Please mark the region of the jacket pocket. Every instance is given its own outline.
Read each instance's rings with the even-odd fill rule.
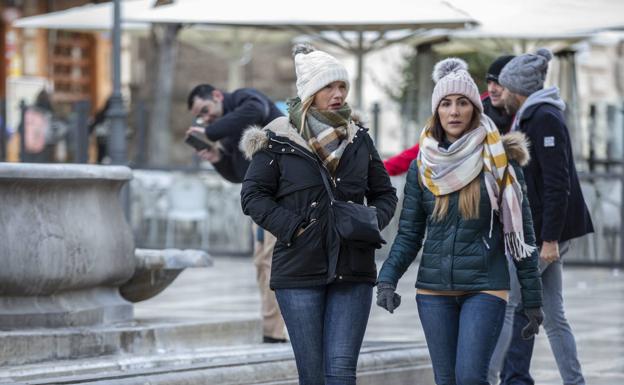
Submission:
[[[316,218],[312,218],[300,234],[296,235],[295,238],[296,239],[304,235],[306,232],[311,231],[312,231],[315,226],[318,225],[318,221]]]
[[[308,224],[302,233],[294,238],[290,245],[281,245],[279,252],[274,253],[272,273],[278,276],[285,277],[302,277],[326,274],[327,270],[327,260],[326,253],[324,249],[324,240],[323,223],[317,219]]]
[[[348,248],[349,262],[349,266],[354,273],[361,274],[376,274],[375,249],[369,245],[354,243],[350,242],[347,247]]]

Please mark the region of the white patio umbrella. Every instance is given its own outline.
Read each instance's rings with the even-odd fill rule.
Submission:
[[[479,26],[469,31],[454,32],[452,36],[468,38],[472,37],[477,38],[516,39],[531,40],[558,39],[583,35],[587,36],[595,32],[611,29],[624,29],[624,1],[618,0],[594,0],[590,1],[582,0],[498,0],[494,2],[487,0],[448,0],[453,6],[464,11],[479,22]]]
[[[96,4],[89,4],[49,13],[21,18],[14,22],[13,26],[19,28],[34,28],[51,29],[74,30],[110,30],[112,26],[113,14],[113,6],[112,2]],[[154,4],[155,0],[125,0],[121,2],[123,15],[130,15],[142,12],[148,9]],[[145,29],[149,28],[149,23],[133,22],[124,21],[122,25],[123,29]]]
[[[290,30],[306,34],[343,49],[357,56],[357,78],[355,86],[356,105],[362,107],[362,85],[363,57],[366,53],[406,39],[406,38],[433,28],[461,28],[473,25],[475,21],[464,13],[439,0],[417,1],[387,0],[382,3],[365,0],[316,0],[309,4],[299,4],[284,0],[268,0],[262,1],[238,0],[216,3],[201,0],[181,0],[173,4],[126,15],[124,19],[132,22],[239,27],[248,27],[283,30]],[[397,31],[402,31],[399,37],[391,35]]]
[[[217,7],[214,2],[202,0],[179,0],[172,4],[126,16],[124,20],[141,22],[162,23],[199,24],[276,28],[301,28],[318,31],[357,31],[435,28],[446,27],[456,28],[475,21],[463,13],[438,0],[420,1],[387,0],[382,3],[365,0],[358,1],[350,0],[317,0],[308,4],[282,0],[253,1],[249,0],[233,0],[219,3]]]

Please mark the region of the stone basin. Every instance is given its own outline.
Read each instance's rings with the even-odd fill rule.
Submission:
[[[129,280],[135,272],[134,247],[132,232],[125,218],[119,199],[120,188],[132,177],[131,169],[121,166],[108,166],[57,164],[0,163],[0,233],[3,237],[0,248],[0,329],[79,326],[97,325],[132,320],[134,307],[119,294],[119,286]]]

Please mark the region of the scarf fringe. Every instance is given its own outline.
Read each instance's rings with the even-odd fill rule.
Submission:
[[[535,246],[528,245],[524,240],[523,233],[513,232],[511,233],[504,234],[504,239],[505,253],[512,256],[516,261],[520,261],[525,258],[529,257],[536,250]]]

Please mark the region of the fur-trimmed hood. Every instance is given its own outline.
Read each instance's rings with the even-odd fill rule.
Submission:
[[[523,132],[513,131],[501,136],[501,138],[505,151],[509,160],[512,160],[516,162],[522,167],[526,166],[529,162],[530,158],[529,150],[530,142]]]
[[[240,149],[249,161],[255,153],[267,147],[269,141],[268,130],[276,135],[288,138],[288,139],[311,152],[313,151],[309,145],[305,140],[290,123],[288,117],[279,117],[274,120],[265,127],[251,126],[244,132],[239,145]],[[354,121],[349,124],[348,131],[348,141],[352,142],[359,128]]]

